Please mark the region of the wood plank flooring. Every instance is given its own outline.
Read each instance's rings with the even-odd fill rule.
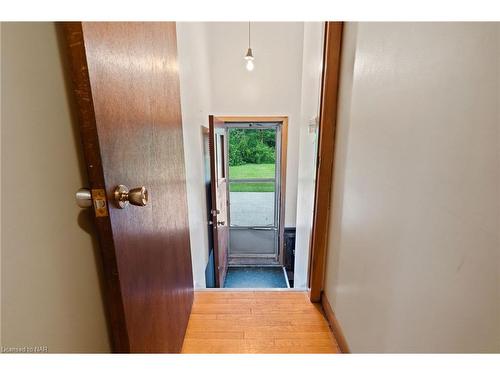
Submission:
[[[306,292],[278,291],[267,292],[263,291],[196,291],[193,307],[182,350],[183,353],[338,353],[339,349],[319,306],[310,302]]]

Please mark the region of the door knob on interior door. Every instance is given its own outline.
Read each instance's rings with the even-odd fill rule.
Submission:
[[[122,185],[118,185],[115,190],[114,193],[115,202],[119,208],[125,208],[129,203],[136,206],[146,206],[149,198],[148,190],[144,186],[135,188],[129,190],[126,186]]]

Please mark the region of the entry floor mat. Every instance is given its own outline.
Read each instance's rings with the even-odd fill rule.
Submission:
[[[228,270],[225,281],[224,288],[289,288],[284,272],[283,267],[272,267],[268,266],[266,267],[252,266],[244,267],[241,266],[237,267],[229,267]]]

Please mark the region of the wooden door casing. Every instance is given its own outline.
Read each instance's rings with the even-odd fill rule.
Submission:
[[[325,276],[328,241],[331,192],[334,184],[332,180],[335,150],[335,137],[337,114],[337,103],[339,91],[342,36],[343,22],[325,22],[322,81],[321,87],[318,146],[318,151],[316,171],[316,180],[313,221],[311,237],[309,268],[309,295],[311,302],[320,302]]]
[[[105,293],[111,327],[114,350],[120,352],[180,352],[193,301],[193,286],[186,193],[175,23],[84,23],[64,24],[74,86],[79,112],[82,138],[89,177],[90,188],[104,188],[106,192],[109,216],[96,218],[103,258],[106,287]],[[145,186],[149,192],[149,201],[146,207],[129,206],[124,209],[117,208],[113,201],[113,192],[118,183],[130,187]]]

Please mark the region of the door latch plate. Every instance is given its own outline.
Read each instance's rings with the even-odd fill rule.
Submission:
[[[92,189],[92,196],[95,214],[96,217],[104,217],[108,216],[108,214],[106,198],[104,189]]]

